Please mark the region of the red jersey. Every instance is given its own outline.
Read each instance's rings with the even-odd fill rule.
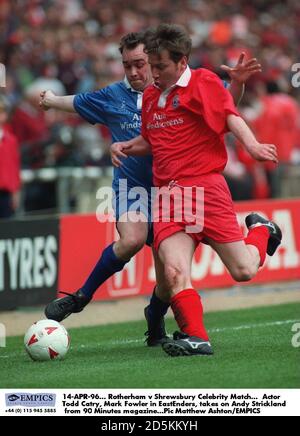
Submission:
[[[3,128],[3,136],[0,140],[0,190],[8,191],[13,193],[20,189],[20,165],[19,148],[19,144],[16,137],[7,129],[9,128]]]
[[[161,186],[166,185],[173,180],[191,179],[206,174],[223,171],[227,162],[227,154],[224,142],[224,134],[228,131],[226,119],[229,114],[239,115],[234,105],[231,94],[225,88],[219,77],[210,71],[205,69],[191,70],[187,68],[175,86],[163,92],[153,84],[144,91],[142,115],[142,135],[151,145],[153,157],[153,164],[154,186]]]

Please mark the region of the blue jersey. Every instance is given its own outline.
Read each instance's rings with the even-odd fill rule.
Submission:
[[[93,124],[99,123],[107,126],[111,134],[113,142],[120,142],[132,139],[140,134],[141,124],[142,93],[134,90],[126,79],[124,81],[115,83],[97,91],[84,93],[76,95],[74,99],[74,108],[84,119]],[[117,184],[119,179],[126,179],[129,189],[136,186],[140,186],[149,190],[152,185],[152,158],[150,155],[145,157],[135,157],[131,156],[123,160],[122,165],[118,168],[114,168],[114,176],[113,187],[117,189]]]

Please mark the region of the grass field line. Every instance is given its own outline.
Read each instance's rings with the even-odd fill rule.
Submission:
[[[247,329],[258,328],[262,328],[272,326],[277,326],[294,323],[299,322],[300,322],[300,319],[292,320],[276,321],[261,323],[253,324],[249,324],[232,327],[227,327],[210,329],[209,332],[212,333],[217,333],[229,330],[233,330],[235,331]]]
[[[234,331],[245,330],[255,328],[261,328],[286,325],[295,323],[300,321],[299,319],[276,321],[268,322],[251,324],[247,324],[236,326],[232,326],[217,328],[208,329],[209,333],[220,333],[228,331]],[[92,345],[92,347],[97,347],[103,345],[103,344],[108,345],[123,345],[143,342],[144,341],[143,337],[138,339],[111,340],[111,341],[104,340]],[[12,353],[7,353],[4,355],[0,355],[0,359],[10,358],[11,357],[16,356],[16,354],[24,354],[23,348],[19,350],[21,351]],[[74,348],[85,349],[91,348],[91,346],[87,344],[80,344],[79,346],[75,346]]]
[[[243,325],[209,329],[208,330],[209,333],[221,333],[227,331],[237,331],[247,329],[257,328],[261,328],[273,326],[279,326],[288,324],[292,324],[300,321],[299,319],[293,319],[295,320],[290,320],[276,321],[261,323],[251,324],[247,324]],[[142,339],[137,339],[133,340],[129,340],[111,341],[110,344],[116,345],[142,342],[144,340]]]

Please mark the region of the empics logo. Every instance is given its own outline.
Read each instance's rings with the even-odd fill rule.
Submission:
[[[292,332],[295,333],[293,337],[292,338],[292,346],[295,348],[299,348],[300,346],[300,322],[298,323],[293,324],[292,328]]]
[[[11,394],[13,395],[8,395],[7,399],[11,402],[16,402],[19,398],[19,396],[15,394]]]
[[[0,87],[6,87],[6,69],[4,64],[0,63]]]
[[[40,393],[33,394],[24,392],[22,393],[16,392],[18,393],[6,394],[5,395],[6,407],[16,406],[35,407],[35,406],[42,407],[55,407],[56,401],[56,394]]]

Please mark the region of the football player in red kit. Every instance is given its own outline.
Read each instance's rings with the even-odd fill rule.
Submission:
[[[239,140],[255,160],[278,162],[276,145],[259,143],[235,108],[231,95],[217,76],[207,69],[190,70],[188,60],[191,49],[191,40],[183,28],[176,25],[162,24],[148,35],[145,48],[151,66],[154,83],[145,90],[143,98],[141,135],[129,141],[112,145],[112,159],[115,166],[121,165],[120,157],[153,153],[153,165],[154,185],[159,188],[168,187],[170,192],[174,190],[191,193],[192,187],[204,189],[203,220],[202,227],[197,233],[189,231],[192,222],[184,217],[178,221],[178,207],[171,203],[170,219],[162,219],[163,214],[158,202],[158,220],[154,220],[154,244],[164,265],[164,272],[170,293],[169,300],[180,331],[174,334],[174,339],[163,344],[163,349],[172,356],[213,353],[203,321],[203,310],[201,300],[191,283],[191,263],[195,249],[200,242],[208,243],[219,255],[235,281],[247,281],[253,278],[265,261],[266,253],[273,256],[282,239],[281,231],[277,225],[254,213],[245,218],[249,232],[245,240],[237,221],[230,193],[222,173],[228,160],[223,135],[230,130]],[[191,194],[192,210],[197,209],[196,194]]]

